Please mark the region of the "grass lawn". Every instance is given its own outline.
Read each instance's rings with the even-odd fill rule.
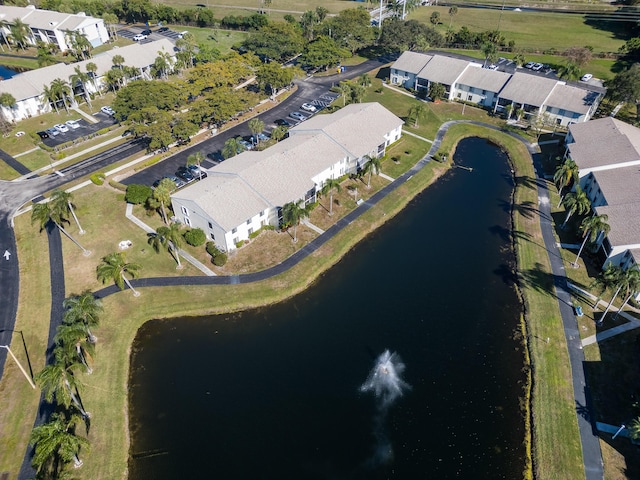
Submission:
[[[313,0],[278,0],[273,2],[269,11],[272,18],[278,18],[282,17],[284,13],[300,14],[308,10],[314,10],[317,6],[321,5],[328,9],[330,13],[337,13],[342,10],[349,8],[356,8],[360,6],[366,6],[366,3],[354,1],[332,0],[323,1]],[[236,0],[229,2],[218,0],[209,0],[203,3],[212,9],[216,18],[221,18],[228,15],[250,15],[262,7],[260,0]],[[195,4],[187,0],[172,0],[166,3],[169,5],[188,7],[192,8]]]
[[[452,26],[456,32],[463,26],[474,32],[496,30],[500,18],[500,29],[507,41],[514,40],[517,48],[530,49],[538,51],[554,48],[560,51],[572,46],[592,46],[595,52],[617,52],[618,48],[624,43],[621,26],[617,26],[618,31],[595,28],[587,23],[587,17],[582,14],[572,14],[553,12],[516,12],[512,10],[501,10],[458,7],[458,14],[453,17]],[[449,25],[448,7],[417,8],[409,17],[429,24],[429,17],[435,10],[440,13],[441,23],[436,27],[444,35]]]

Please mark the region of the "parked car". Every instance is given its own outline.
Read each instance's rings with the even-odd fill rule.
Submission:
[[[313,105],[309,103],[303,103],[301,107],[302,109],[303,110],[314,113],[317,111],[317,108]]]
[[[258,134],[251,137],[251,141],[255,144],[259,144],[259,143],[268,141],[271,137],[263,133],[258,133]]]
[[[146,39],[147,37],[147,35],[140,34],[136,34],[133,38],[134,41],[141,41]]]
[[[69,128],[64,124],[57,124],[53,126],[55,129],[62,133],[65,133],[69,131]]]
[[[187,167],[183,166],[176,171],[176,176],[177,176],[183,180],[188,183],[193,181],[196,179],[195,178],[191,172]]]
[[[157,29],[157,32],[164,32],[169,31],[169,27],[164,26]]]
[[[141,32],[142,35],[145,35],[145,38],[153,33],[152,32],[150,29],[146,29]]]
[[[540,63],[536,63],[530,68],[534,71],[539,71],[543,68],[543,64]]]
[[[176,186],[176,188],[180,188],[186,185],[186,183],[181,179],[175,176],[169,176],[165,177],[168,178],[174,182]]]
[[[54,137],[61,134],[60,133],[60,132],[54,128],[48,128],[44,131],[48,133],[50,137]]]
[[[45,131],[38,131],[37,134],[40,138],[44,139],[45,138],[49,138],[49,134]]]
[[[80,127],[79,120],[69,120],[65,122],[65,124],[66,126],[73,129],[76,129]]]
[[[207,174],[205,170],[197,165],[193,164],[195,165],[190,165],[186,167],[190,172],[196,179],[202,178],[206,178]]]
[[[530,69],[536,64],[533,62],[527,62],[524,66],[524,68]]]
[[[219,150],[215,152],[211,152],[206,155],[207,158],[217,163],[224,161],[224,158]]]
[[[593,75],[589,73],[588,73],[584,75],[583,75],[580,80],[584,82],[586,82],[590,81],[593,77]]]
[[[297,111],[296,111],[289,113],[289,116],[298,120],[303,121],[307,119],[307,117],[301,113]]]
[[[495,64],[491,64],[486,67],[486,68],[490,70],[498,70],[499,66]]]
[[[112,116],[115,114],[114,110],[109,106],[103,106],[102,108],[101,106],[101,111],[106,114]]]
[[[274,123],[278,126],[282,126],[289,127],[291,126],[291,123],[285,119],[277,119]]]
[[[242,145],[246,150],[251,150],[255,147],[254,146],[251,142],[244,139],[240,140],[237,142]]]

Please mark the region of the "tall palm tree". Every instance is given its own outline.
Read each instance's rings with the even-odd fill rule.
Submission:
[[[176,188],[176,184],[171,180],[167,178],[163,178],[153,192],[153,198],[160,203],[163,220],[164,224],[168,224],[168,221],[165,206],[171,202],[171,194]]]
[[[248,122],[248,126],[254,138],[256,139],[256,143],[259,143],[260,139],[256,135],[264,130],[265,126],[265,125],[264,121],[260,120],[259,118],[255,117]]]
[[[69,78],[72,88],[77,85],[80,84],[82,88],[84,98],[88,105],[92,108],[91,100],[89,94],[87,90],[86,85],[90,78],[89,74],[81,70],[79,66],[74,67],[74,72]]]
[[[351,94],[351,85],[347,82],[340,82],[340,84],[336,87],[339,93],[343,100],[343,108],[346,104],[346,97]]]
[[[607,223],[608,217],[607,215],[594,215],[584,218],[579,228],[584,238],[575,260],[572,265],[577,268],[578,264],[578,260],[587,241],[594,242],[597,240],[601,232],[603,232],[605,237],[609,232],[611,226]]]
[[[358,84],[366,88],[370,87],[372,83],[370,76],[366,73],[363,73],[358,79]]]
[[[136,279],[139,275],[139,271],[142,267],[138,264],[132,263],[127,263],[124,253],[118,252],[114,252],[102,258],[102,263],[98,265],[96,270],[98,280],[104,284],[108,281],[112,281],[123,291],[125,284],[133,291],[134,296],[139,296],[139,292],[134,289],[126,275],[127,274]]]
[[[564,162],[557,167],[553,178],[560,195],[558,206],[559,207],[563,199],[562,190],[566,187],[570,186],[573,182],[577,182],[579,173],[579,169],[576,163],[569,156]]]
[[[274,128],[271,132],[271,137],[274,141],[278,142],[284,138],[287,133],[288,129],[284,126],[279,126]]]
[[[85,66],[87,73],[91,79],[92,84],[94,88],[94,92],[96,93],[100,93],[100,90],[96,82],[96,75],[98,68],[96,64],[92,62],[88,62]]]
[[[301,220],[309,216],[309,211],[305,208],[300,206],[299,202],[291,202],[284,205],[282,209],[283,221],[284,226],[287,227],[294,226],[294,237],[293,239],[294,243],[297,242],[297,227]]]
[[[93,370],[89,365],[87,359],[94,356],[95,350],[95,345],[90,341],[84,324],[79,323],[63,323],[58,325],[54,339],[58,347],[67,350],[66,355],[70,356],[75,355],[82,364],[89,375]]]
[[[621,312],[627,304],[631,298],[636,292],[640,291],[640,268],[636,265],[631,267],[624,271],[621,282],[623,286],[621,287],[624,291],[625,299],[622,305],[614,317],[614,320],[616,320]]]
[[[48,45],[44,45],[37,48],[37,59],[38,67],[43,67],[58,63],[51,50]]]
[[[23,50],[27,48],[28,41],[31,35],[31,31],[28,25],[18,18],[15,18],[11,23],[10,30],[12,39],[20,46]]]
[[[567,216],[561,228],[565,227],[569,219],[574,213],[578,213],[580,215],[587,213],[591,207],[591,202],[586,194],[579,185],[576,184],[575,191],[567,194],[563,202],[564,207],[568,210]]]
[[[72,97],[72,91],[70,85],[65,81],[59,78],[57,78],[52,81],[50,88],[56,94],[57,98],[62,100],[66,111],[68,114],[69,106],[67,100],[68,97]]]
[[[7,36],[6,31],[9,30],[10,32],[10,23],[6,20],[0,19],[0,35],[2,35],[2,38],[4,43],[4,45],[5,43],[11,52],[11,46]]]
[[[182,267],[180,260],[179,249],[184,243],[184,238],[182,234],[180,224],[174,222],[169,225],[171,226],[162,226],[157,229],[155,233],[148,233],[148,242],[158,254],[161,248],[167,248],[177,262],[177,269],[181,269]]]
[[[45,85],[43,85],[43,92],[42,96],[44,97],[43,101],[44,100],[48,101],[50,105],[53,105],[56,111],[56,113],[60,113],[59,112],[57,105],[57,101],[58,99],[56,93],[49,86]]]
[[[112,69],[107,71],[104,78],[106,82],[109,86],[114,92],[122,86],[124,75],[123,71],[119,69]]]
[[[453,17],[457,15],[458,11],[458,10],[457,6],[451,6],[448,11],[448,13],[450,17],[450,21],[449,28],[451,28]]]
[[[80,400],[78,391],[83,387],[82,383],[75,377],[74,370],[83,366],[75,356],[70,356],[68,350],[64,349],[57,345],[54,349],[54,362],[46,365],[35,377],[35,381],[41,388],[43,392],[45,400],[50,403],[54,402],[67,408],[73,404],[84,417],[91,416],[84,409]]]
[[[375,170],[376,175],[378,175],[380,171],[381,163],[380,157],[366,155],[362,158],[367,161],[366,162],[363,168],[363,173],[368,174],[367,188],[370,188],[370,183],[372,174]]]
[[[59,189],[53,191],[50,200],[51,208],[62,213],[62,217],[70,213],[73,217],[81,235],[87,233],[82,228],[75,212],[75,206],[73,203],[73,195],[69,192]]]
[[[326,180],[324,185],[322,189],[322,194],[329,192],[330,196],[330,204],[329,215],[332,215],[333,198],[333,194],[334,188],[337,192],[341,192],[341,183],[336,179],[330,178]]]
[[[30,438],[30,445],[35,446],[32,462],[38,473],[38,478],[58,478],[65,465],[72,462],[75,468],[81,467],[83,463],[78,456],[81,449],[88,449],[89,445],[88,440],[75,434],[75,429],[83,420],[76,415],[71,414],[68,418],[61,412],[55,412],[47,423],[33,427]]]
[[[411,106],[408,113],[408,118],[413,118],[414,122],[414,128],[418,128],[418,122],[420,118],[424,118],[427,112],[426,108],[421,102]]]
[[[90,290],[86,290],[79,295],[73,295],[65,299],[63,303],[65,310],[63,322],[68,324],[79,323],[83,324],[87,333],[90,343],[96,343],[97,339],[91,332],[91,328],[99,326],[99,316],[103,309],[101,301],[93,296]]]
[[[619,292],[623,287],[625,282],[624,277],[624,272],[621,267],[610,263],[598,276],[594,281],[592,285],[599,287],[602,293],[607,287],[615,288],[615,292],[612,297],[597,324],[602,325],[606,316]]]
[[[117,54],[112,57],[112,65],[116,67],[121,70],[122,70],[125,60],[123,56]]]
[[[34,204],[32,208],[31,223],[38,223],[40,227],[40,231],[42,231],[50,221],[54,223],[57,228],[62,232],[77,246],[82,250],[84,255],[87,256],[91,254],[91,252],[85,248],[62,227],[62,224],[66,219],[61,211],[57,209],[54,210],[50,204],[45,202],[46,203],[40,203]]]
[[[197,153],[191,154],[187,157],[187,160],[186,165],[188,166],[193,165],[197,165],[198,167],[199,178],[201,181],[202,177],[201,162],[205,159],[205,155],[202,151],[198,151]]]
[[[234,138],[229,138],[225,143],[223,147],[221,152],[224,159],[230,158],[241,152],[245,151],[246,147],[241,143],[242,137],[238,136]]]

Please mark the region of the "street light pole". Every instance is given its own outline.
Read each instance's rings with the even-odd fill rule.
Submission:
[[[32,387],[35,390],[36,386],[21,364],[15,356],[11,350],[8,345],[0,345],[0,348],[5,348],[9,353],[18,366],[21,371]]]

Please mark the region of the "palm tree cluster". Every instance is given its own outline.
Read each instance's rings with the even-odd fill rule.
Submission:
[[[71,236],[67,230],[63,227],[63,223],[70,223],[67,216],[71,215],[74,219],[76,223],[80,234],[86,233],[82,228],[75,213],[75,206],[72,201],[72,193],[57,189],[52,194],[49,202],[43,202],[34,204],[32,208],[31,223],[38,223],[41,231],[46,228],[48,224],[52,223],[63,233],[77,246],[82,250],[84,255],[88,256],[91,252],[83,247],[75,238]]]
[[[598,276],[591,285],[600,289],[600,295],[607,289],[613,289],[614,293],[605,310],[597,322],[598,326],[603,324],[606,316],[618,295],[622,294],[624,300],[622,305],[612,320],[616,320],[619,314],[627,304],[635,292],[640,291],[640,268],[636,265],[626,269],[610,263]],[[594,307],[600,302],[598,298]]]
[[[102,306],[89,290],[79,295],[73,295],[64,301],[63,306],[65,310],[62,323],[58,327],[54,338],[53,361],[48,364],[36,375],[35,380],[42,389],[46,401],[55,405],[54,412],[47,422],[34,428],[31,434],[30,444],[35,446],[33,463],[39,478],[55,479],[60,478],[67,467],[72,463],[75,469],[83,465],[78,455],[82,449],[88,450],[89,442],[85,437],[79,435],[79,427],[84,424],[88,434],[90,414],[85,410],[80,395],[83,385],[78,376],[78,372],[92,373],[91,362],[94,357],[96,338],[90,329],[98,325]]]

